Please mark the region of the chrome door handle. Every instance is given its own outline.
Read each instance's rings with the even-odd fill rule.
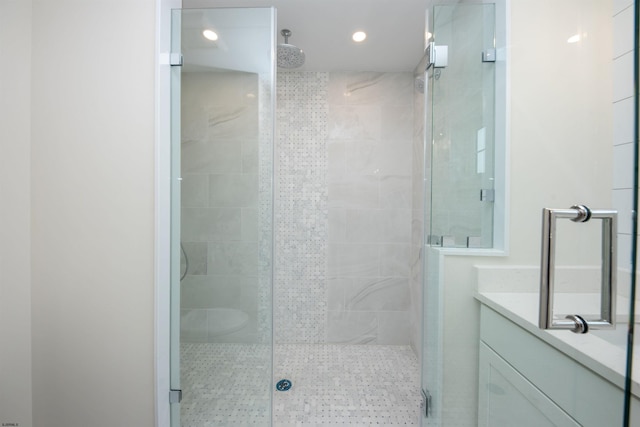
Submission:
[[[539,329],[566,329],[578,333],[586,333],[591,329],[615,329],[616,280],[617,222],[617,210],[592,210],[583,205],[575,205],[568,209],[543,209],[542,244],[540,294]],[[565,218],[577,222],[586,222],[593,219],[602,219],[602,267],[600,319],[594,320],[586,320],[578,314],[569,315],[563,320],[554,320],[553,315],[554,281],[555,260],[556,220]]]

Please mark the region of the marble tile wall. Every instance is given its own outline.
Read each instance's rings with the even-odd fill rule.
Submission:
[[[409,344],[410,315],[409,268],[411,236],[411,196],[413,84],[411,73],[335,73],[279,72],[278,77],[278,124],[276,216],[275,338],[278,343],[346,343]]]
[[[259,300],[265,304],[268,297],[260,293],[259,278],[264,276],[264,267],[259,262],[261,228],[266,228],[264,219],[259,223],[259,218],[269,213],[269,197],[258,197],[265,192],[259,189],[259,142],[261,129],[259,117],[258,90],[262,90],[257,74],[237,72],[183,73],[182,81],[181,216],[181,240],[190,265],[181,286],[181,337],[184,342],[254,342],[266,340],[266,330],[261,338],[258,333]],[[184,256],[182,268],[186,268]]]
[[[412,205],[413,81],[411,73],[366,73],[279,72],[277,86],[277,132],[275,156],[275,232],[274,334],[277,343],[350,343],[409,344],[410,338],[410,272]],[[182,284],[182,338],[189,342],[263,342],[270,335],[271,297],[268,279],[270,245],[261,245],[271,233],[269,218],[271,199],[259,196],[270,193],[272,170],[258,159],[269,158],[269,124],[257,103],[256,91],[268,91],[255,74],[229,73],[185,73],[183,81],[182,202],[182,242],[189,259],[189,271]],[[219,308],[230,308],[239,311],[228,318],[228,325],[213,325],[221,320]]]
[[[355,72],[351,73],[331,73],[329,78],[328,169],[328,300],[327,341],[337,343],[409,344],[410,339],[410,318],[411,296],[409,287],[411,242],[412,190],[413,80],[411,73],[383,73]]]

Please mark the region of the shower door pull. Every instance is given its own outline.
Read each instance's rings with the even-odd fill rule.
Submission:
[[[591,210],[583,205],[575,205],[568,209],[543,209],[541,270],[539,324],[540,329],[563,329],[570,330],[576,333],[586,333],[591,329],[615,329],[616,280],[617,218],[617,210]],[[602,220],[602,264],[600,318],[596,320],[585,320],[582,316],[575,314],[566,316],[565,320],[557,320],[553,318],[554,279],[555,261],[556,219],[569,219],[575,222],[586,222],[593,219]]]

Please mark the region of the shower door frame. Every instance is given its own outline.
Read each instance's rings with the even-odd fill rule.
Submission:
[[[182,50],[183,25],[180,11],[215,11],[216,8],[204,9],[182,9],[182,0],[158,0],[158,18],[157,88],[156,195],[156,391],[156,426],[180,426],[181,411],[180,404],[182,399],[180,363],[181,352],[180,307],[181,282],[180,271],[181,245],[175,244],[181,240],[181,216],[180,189],[182,183],[181,158],[181,110],[183,53],[189,59],[192,51]],[[270,178],[260,184],[260,200],[258,209],[270,209],[268,214],[258,216],[264,229],[256,243],[260,248],[260,253],[268,252],[267,256],[271,258],[273,251],[272,223],[273,219],[273,140],[275,133],[275,8],[218,8],[223,13],[265,11],[270,16],[268,24],[269,32],[274,34],[268,41],[269,47],[265,51],[268,61],[259,66],[252,63],[249,67],[261,69],[254,74],[264,73],[267,79],[257,83],[256,90],[261,93],[267,83],[265,110],[256,114],[256,135],[259,151],[265,146],[265,152],[258,155],[261,160],[256,177],[266,173]],[[266,264],[261,266],[256,278],[266,288],[268,304],[267,325],[261,329],[260,320],[255,320],[260,325],[254,325],[270,348],[267,352],[272,359],[273,347],[271,317],[272,259],[268,258]],[[219,65],[208,64],[207,67],[229,67],[230,71],[245,72],[245,64],[228,63],[224,57],[218,59]],[[272,423],[272,396],[269,392],[268,423]],[[268,373],[266,390],[271,390],[272,375]],[[186,31],[193,31],[188,25]]]
[[[154,395],[155,409],[155,427],[171,427],[171,407],[169,399],[170,391],[170,375],[171,284],[170,276],[171,250],[171,99],[171,24],[172,10],[182,8],[182,0],[155,0],[156,16],[155,89],[156,101],[155,124],[156,139],[155,146],[155,237],[155,281],[154,285],[155,317],[154,345],[155,349],[155,391]]]

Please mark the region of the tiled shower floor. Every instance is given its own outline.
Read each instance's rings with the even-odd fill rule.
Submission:
[[[264,376],[269,374],[269,347],[255,344],[220,344],[184,343],[182,347],[181,356],[183,397],[181,418],[183,427],[236,426],[267,426],[269,419],[269,393],[273,393],[274,427],[303,426],[371,426],[418,425],[420,397],[418,361],[409,346],[392,346],[301,344],[277,345],[275,349],[274,382],[285,377],[294,384],[287,392],[270,391]]]

